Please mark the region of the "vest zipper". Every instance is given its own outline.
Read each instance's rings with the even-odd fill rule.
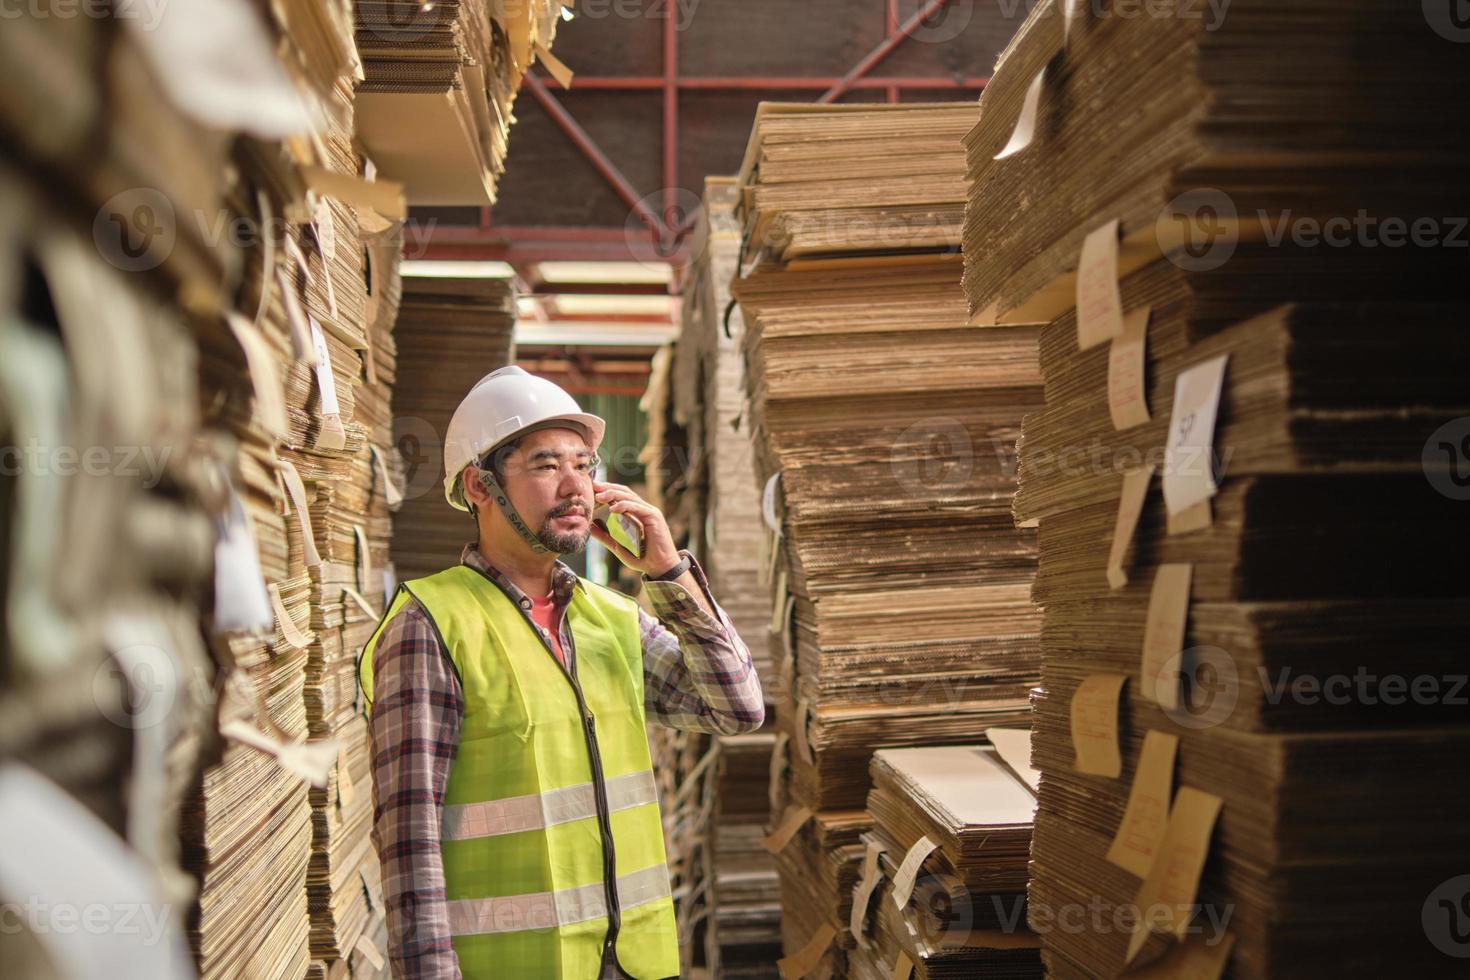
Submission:
[[[526,610],[507,594],[542,644],[548,654],[561,670],[573,689],[583,721],[583,731],[593,777],[594,793],[603,852],[605,897],[608,913],[608,930],[604,941],[602,961],[605,967],[610,954],[617,971],[624,976],[630,976],[617,961],[615,947],[621,924],[621,911],[616,889],[616,861],[610,818],[610,807],[607,797],[601,758],[595,730],[595,718],[588,707],[576,673],[575,641],[571,631],[566,631],[570,649],[567,654],[569,666],[557,658],[550,642]],[[491,577],[480,572],[494,586],[501,588]]]

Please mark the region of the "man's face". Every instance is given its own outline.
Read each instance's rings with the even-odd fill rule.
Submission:
[[[537,431],[526,436],[503,464],[504,484],[511,501],[528,526],[536,529],[541,544],[556,554],[577,554],[583,550],[590,535],[593,506],[593,455],[581,433],[575,430],[555,428]]]

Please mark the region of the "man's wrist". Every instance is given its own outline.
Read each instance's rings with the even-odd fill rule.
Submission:
[[[659,574],[645,574],[645,580],[663,582],[672,581],[680,577],[692,567],[692,562],[689,556],[681,554],[676,562]]]

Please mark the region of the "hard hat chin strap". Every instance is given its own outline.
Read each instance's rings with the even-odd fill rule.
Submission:
[[[495,478],[492,471],[487,468],[479,470],[481,480],[502,513],[512,527],[532,549],[535,553],[549,553],[550,551],[540,540],[538,536],[527,526],[509,499],[508,495]]]

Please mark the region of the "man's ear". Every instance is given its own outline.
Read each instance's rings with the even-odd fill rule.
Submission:
[[[467,502],[477,507],[483,506],[492,502],[489,494],[481,481],[478,468],[472,464],[467,464],[461,473],[460,480],[462,491]]]

